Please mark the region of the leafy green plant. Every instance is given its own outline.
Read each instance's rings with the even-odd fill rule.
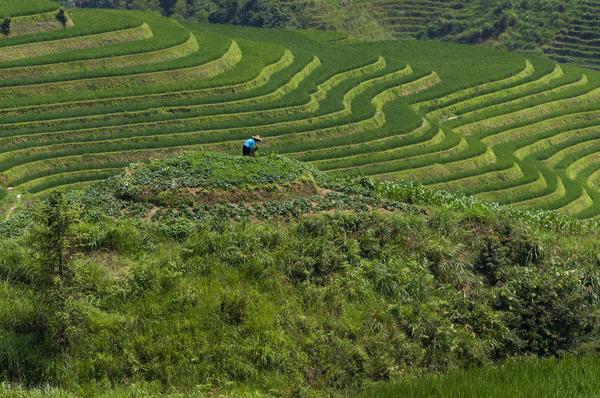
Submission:
[[[478,257],[474,265],[474,270],[478,273],[482,274],[486,279],[487,283],[490,285],[495,285],[500,281],[502,276],[501,274],[503,266],[505,262],[505,255],[502,248],[499,243],[491,239],[486,239],[481,249]]]

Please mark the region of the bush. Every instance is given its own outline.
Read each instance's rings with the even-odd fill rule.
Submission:
[[[64,26],[66,26],[66,24],[68,21],[68,16],[67,16],[64,8],[60,8],[56,16],[56,19]]]
[[[5,16],[3,19],[2,23],[0,25],[0,32],[5,35],[9,35],[11,30],[11,19],[9,16]]]
[[[496,240],[491,238],[486,238],[474,266],[475,271],[483,275],[486,279],[487,285],[495,285],[501,280],[501,271],[505,263],[505,255],[504,250]]]
[[[142,249],[144,244],[144,241],[142,233],[132,222],[123,222],[111,223],[105,227],[105,233],[102,239],[99,246],[110,250],[115,250],[122,254],[133,253]]]
[[[542,356],[553,355],[562,355],[571,350],[586,336],[590,335],[597,326],[597,314],[588,307],[586,300],[586,289],[581,285],[582,272],[546,265],[545,269],[535,268],[513,268],[506,284],[500,291],[499,308],[505,311],[507,326],[514,330],[517,337],[512,348],[515,353],[529,353]]]

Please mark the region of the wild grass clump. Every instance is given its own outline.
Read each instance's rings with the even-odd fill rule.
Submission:
[[[56,16],[56,19],[65,27],[68,21],[68,17],[66,13],[64,8],[61,7],[58,12]]]

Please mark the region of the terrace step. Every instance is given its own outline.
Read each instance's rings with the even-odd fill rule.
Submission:
[[[191,67],[171,70],[136,74],[111,77],[106,77],[83,79],[68,81],[15,86],[0,87],[0,98],[6,99],[11,98],[18,98],[30,96],[45,95],[89,90],[108,89],[114,90],[135,84],[146,85],[176,82],[183,79],[187,80],[204,79],[219,75],[235,67],[242,60],[242,53],[236,42],[232,41],[230,47],[219,59],[203,64]]]
[[[35,78],[79,72],[120,68],[165,62],[185,57],[191,55],[199,50],[198,42],[193,34],[190,34],[188,39],[184,43],[168,48],[144,53],[118,56],[114,57],[100,58],[90,60],[66,62],[23,67],[4,68],[0,68],[0,79],[13,80],[11,79]]]
[[[69,51],[80,50],[91,48],[98,48],[110,44],[123,43],[152,38],[153,34],[148,24],[142,23],[140,26],[121,30],[83,36],[47,41],[4,47],[0,47],[0,59],[5,62],[46,55]]]
[[[56,19],[58,9],[47,12],[38,14],[32,14],[21,16],[11,18],[11,26],[9,35],[0,34],[0,40],[26,35],[55,31],[73,27],[74,23],[67,14],[67,20],[64,25]]]

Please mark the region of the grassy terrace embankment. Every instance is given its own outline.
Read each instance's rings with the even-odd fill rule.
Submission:
[[[600,22],[600,2],[595,0],[584,0],[575,3],[572,15],[568,22],[564,27],[544,49],[545,53],[562,62],[569,62],[600,69],[600,33],[597,26]]]

